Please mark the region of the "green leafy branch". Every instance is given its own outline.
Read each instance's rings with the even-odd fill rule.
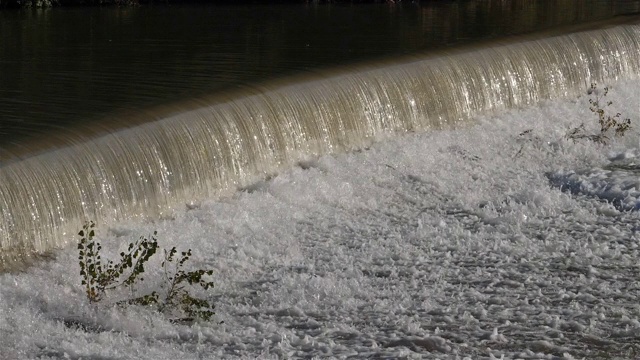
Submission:
[[[607,112],[606,108],[612,105],[612,101],[604,102],[603,98],[607,96],[609,89],[608,87],[604,87],[602,95],[598,94],[596,83],[592,83],[588,93],[593,96],[589,100],[590,107],[589,108],[592,113],[596,114],[600,128],[599,133],[593,134],[587,134],[584,123],[568,131],[565,137],[576,142],[580,140],[585,139],[604,145],[608,143],[610,139],[609,136],[610,130],[614,130],[614,135],[618,137],[624,136],[627,131],[631,129],[631,121],[628,117],[623,119],[621,113],[616,113],[614,116]]]
[[[204,280],[204,276],[213,274],[213,270],[198,270],[186,272],[183,270],[183,266],[190,258],[192,254],[190,249],[186,252],[181,252],[180,256],[176,259],[177,250],[174,246],[169,252],[165,251],[165,259],[162,263],[162,266],[165,271],[165,276],[168,286],[164,303],[161,307],[161,312],[167,307],[178,307],[191,318],[201,318],[208,321],[214,314],[213,309],[207,301],[191,296],[185,288],[186,285],[198,285],[206,291],[214,286],[213,282]],[[172,272],[167,271],[171,263],[175,264]],[[177,259],[177,263],[173,261]]]
[[[78,251],[80,274],[87,298],[93,303],[103,300],[107,291],[122,287],[129,287],[133,295],[137,285],[145,280],[142,275],[145,271],[145,264],[158,252],[157,231],[149,238],[142,236],[135,242],[130,243],[126,252],[121,252],[119,261],[103,260],[101,254],[102,246],[95,236],[95,222],[87,222],[79,232]],[[164,297],[156,291],[140,296],[116,302],[120,305],[139,305],[155,307],[160,313],[178,312],[185,315],[177,320],[182,321],[189,321],[197,318],[207,321],[214,315],[214,306],[208,300],[195,297],[188,291],[199,285],[205,291],[214,287],[213,281],[207,281],[205,277],[213,275],[213,270],[203,270],[185,271],[184,266],[192,255],[191,249],[177,256],[178,250],[174,247],[169,251],[164,250],[164,259],[162,263],[166,284],[162,285]]]

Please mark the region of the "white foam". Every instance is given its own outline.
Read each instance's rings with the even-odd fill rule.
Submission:
[[[622,210],[640,210],[640,166],[637,162],[638,149],[631,149],[612,154],[610,158],[610,162],[603,167],[599,167],[576,170],[561,170],[549,175],[555,185],[572,192],[596,197],[606,201]]]
[[[138,236],[158,229],[161,245],[194,249],[193,264],[214,269],[216,314],[214,322],[180,326],[147,309],[88,304],[83,295],[74,248],[58,252],[55,260],[39,264],[19,274],[0,274],[0,359],[64,358],[82,359],[338,358],[344,357],[373,358],[592,358],[632,356],[640,328],[637,285],[638,223],[637,172],[631,168],[637,158],[640,84],[637,80],[612,84],[609,98],[637,126],[608,148],[586,142],[575,144],[562,139],[568,127],[595,121],[585,98],[551,102],[476,119],[476,127],[409,135],[375,144],[367,151],[323,157],[222,200],[203,199],[152,223],[124,222],[110,229],[97,225],[108,255]],[[150,270],[146,282],[153,287],[163,276]]]

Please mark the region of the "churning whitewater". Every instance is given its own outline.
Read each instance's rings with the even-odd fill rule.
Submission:
[[[640,272],[638,246],[640,226],[640,25],[629,25],[360,69],[272,87],[168,115],[163,119],[1,165],[0,169],[0,256],[3,268],[13,269],[32,253],[49,253],[48,257],[16,272],[0,274],[0,359],[183,359],[254,358],[631,359],[640,357]],[[117,307],[113,298],[97,304],[88,303],[80,281],[77,252],[75,235],[86,219],[96,220],[105,255],[112,258],[130,242],[157,229],[161,247],[192,248],[194,267],[213,269],[215,288],[208,294],[216,306],[215,321],[181,325],[144,307]],[[632,119],[632,129],[607,145],[566,139],[567,131],[584,123],[587,134],[599,132],[598,117],[589,107],[588,89],[592,82],[609,87],[607,112]],[[154,259],[145,270],[145,290],[156,288],[164,279]]]
[[[429,56],[398,64],[387,64],[317,79],[264,88],[261,92],[247,94],[168,116],[160,120],[3,165],[0,169],[0,262],[9,269],[32,253],[42,253],[63,246],[87,218],[110,224],[135,217],[161,217],[187,201],[229,193],[280,171],[308,158],[365,147],[373,141],[399,133],[461,126],[480,113],[534,104],[545,99],[575,97],[593,82],[613,81],[640,74],[640,25],[628,25],[440,56]]]
[[[632,118],[634,129],[608,146],[565,140],[566,130],[584,123],[589,131],[597,131],[597,119],[588,108],[588,94],[563,100],[546,100],[537,105],[472,118],[474,126],[405,135],[373,144],[366,151],[321,156],[229,196],[192,203],[153,222],[131,221],[97,226],[108,255],[113,255],[135,237],[158,230],[162,247],[193,248],[195,266],[215,269],[213,297],[217,313],[214,322],[179,325],[146,308],[88,304],[80,284],[75,248],[57,251],[54,258],[16,274],[0,275],[0,357],[4,359],[219,359],[331,358],[484,359],[631,359],[640,356],[640,294],[638,256],[639,206],[640,84],[637,78],[610,83],[611,110]],[[148,268],[147,287],[161,282],[163,275]]]

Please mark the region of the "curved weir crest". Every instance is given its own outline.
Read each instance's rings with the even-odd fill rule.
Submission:
[[[600,82],[640,75],[640,25],[629,25],[436,57],[430,56],[407,63],[389,64],[317,80],[289,84],[172,115],[159,120],[0,166],[0,268],[8,268],[32,254],[41,253],[62,246],[71,239],[87,218],[107,223],[138,216],[157,216],[168,209],[194,199],[230,191],[289,166],[306,157],[361,147],[378,138],[401,132],[439,128],[461,124],[480,112],[532,104],[544,99],[580,95],[593,81]]]

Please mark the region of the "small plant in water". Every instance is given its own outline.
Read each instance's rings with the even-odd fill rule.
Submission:
[[[135,287],[144,281],[145,266],[149,259],[157,253],[159,249],[156,232],[149,238],[142,236],[135,242],[129,244],[126,252],[121,252],[119,261],[115,262],[111,260],[103,259],[101,254],[102,246],[95,236],[95,222],[87,222],[79,232],[78,253],[81,281],[88,299],[92,303],[98,302],[104,299],[108,291],[123,287],[128,287],[132,294],[136,293]],[[172,320],[182,322],[191,321],[197,318],[207,321],[214,315],[214,307],[209,300],[195,297],[188,291],[198,285],[205,291],[213,287],[213,282],[208,281],[204,278],[213,274],[213,270],[205,270],[185,271],[184,266],[192,255],[191,249],[178,255],[178,251],[175,246],[169,251],[164,250],[164,259],[161,265],[164,271],[165,283],[160,286],[162,291],[152,291],[151,293],[116,302],[120,305],[139,305],[150,306],[165,314],[178,315]]]
[[[608,95],[608,87],[604,87],[602,95],[598,95],[597,84],[592,83],[588,93],[593,96],[589,99],[590,111],[597,116],[600,129],[599,133],[593,134],[587,134],[584,123],[568,131],[565,137],[576,142],[580,140],[585,139],[601,144],[606,145],[610,140],[609,135],[613,129],[614,135],[619,137],[624,136],[627,131],[631,129],[631,120],[628,118],[623,119],[620,113],[612,115],[605,110],[614,102],[602,100]]]
[[[186,286],[198,285],[205,290],[207,290],[213,287],[213,283],[205,280],[204,275],[210,276],[214,272],[211,270],[198,270],[186,272],[183,270],[183,266],[190,258],[192,254],[190,249],[176,257],[177,251],[174,246],[170,251],[164,251],[165,257],[162,266],[164,270],[167,287],[166,294],[163,301],[160,306],[160,312],[168,308],[178,308],[191,318],[200,318],[208,321],[214,314],[213,308],[207,300],[201,299],[194,297],[186,290]],[[168,268],[173,264],[173,268],[169,272]]]

